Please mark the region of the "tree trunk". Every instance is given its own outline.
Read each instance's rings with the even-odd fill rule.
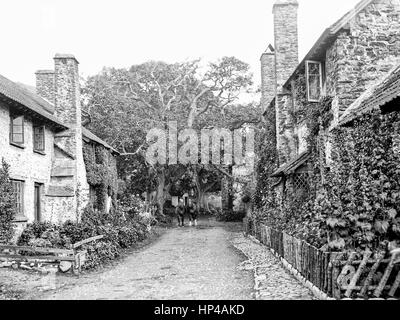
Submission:
[[[163,214],[164,210],[165,193],[165,179],[166,181],[165,172],[165,168],[163,168],[158,172],[157,177],[158,183],[157,190],[156,199],[160,213]]]
[[[228,208],[229,212],[233,212],[234,202],[234,194],[233,181],[234,180],[230,179],[228,181]],[[230,175],[233,175],[233,166],[229,166],[229,171],[228,171]]]
[[[208,202],[206,201],[205,192],[203,188],[202,190],[201,184],[199,180],[199,175],[197,170],[195,169],[194,171],[196,188],[197,190],[197,197],[198,209],[202,208],[203,209],[210,213],[210,208],[209,210]]]
[[[229,177],[225,176],[223,179],[222,188],[222,209],[227,212],[232,213],[233,211],[234,193],[233,195],[233,179]],[[233,166],[229,166],[228,168],[228,172],[231,177],[233,173]]]

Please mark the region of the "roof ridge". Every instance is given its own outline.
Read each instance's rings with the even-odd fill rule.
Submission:
[[[352,9],[345,14],[338,20],[329,27],[329,28],[333,34],[337,33],[341,29],[352,19],[361,11],[364,9],[375,0],[362,0],[356,4]]]
[[[362,0],[357,3],[354,7],[334,23],[330,26],[325,29],[317,40],[298,65],[290,76],[285,82],[284,87],[286,87],[299,70],[305,63],[306,60],[312,60],[312,56],[315,55],[315,51],[320,47],[318,46],[324,45],[325,42],[329,42],[335,35],[349,23],[351,19],[352,19],[375,0]]]

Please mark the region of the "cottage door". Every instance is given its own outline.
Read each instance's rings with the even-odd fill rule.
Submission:
[[[35,183],[34,190],[34,208],[35,220],[36,222],[40,222],[41,220],[41,185],[37,183]]]

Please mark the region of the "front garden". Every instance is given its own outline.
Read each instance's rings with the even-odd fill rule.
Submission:
[[[147,238],[151,230],[151,226],[155,224],[155,220],[144,213],[144,203],[140,198],[126,194],[108,214],[89,205],[83,212],[81,222],[77,223],[68,221],[61,225],[57,225],[46,222],[37,222],[27,225],[17,242],[18,246],[26,248],[39,248],[39,255],[47,256],[54,251],[63,255],[60,249],[71,250],[75,244],[94,238],[99,240],[81,244],[80,249],[85,252],[85,262],[83,268],[87,270],[96,268],[111,260],[118,258],[124,250]],[[9,166],[3,161],[0,172],[0,245],[10,245],[12,240],[14,231],[13,224],[15,213],[12,187],[9,177]],[[26,250],[19,250],[10,247],[5,249],[5,254],[16,255],[11,250],[17,250],[19,254],[28,257],[34,255]],[[11,258],[6,260],[11,260],[1,263],[7,266],[12,264]]]

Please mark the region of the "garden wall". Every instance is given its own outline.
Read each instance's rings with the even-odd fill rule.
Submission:
[[[327,295],[336,299],[369,299],[373,298],[388,299],[400,299],[400,254],[386,256],[378,252],[374,253],[367,251],[358,253],[354,252],[325,252],[305,242],[280,231],[271,228],[250,218],[244,218],[244,230],[247,235],[251,235],[269,248],[273,253],[287,262],[314,286]]]

